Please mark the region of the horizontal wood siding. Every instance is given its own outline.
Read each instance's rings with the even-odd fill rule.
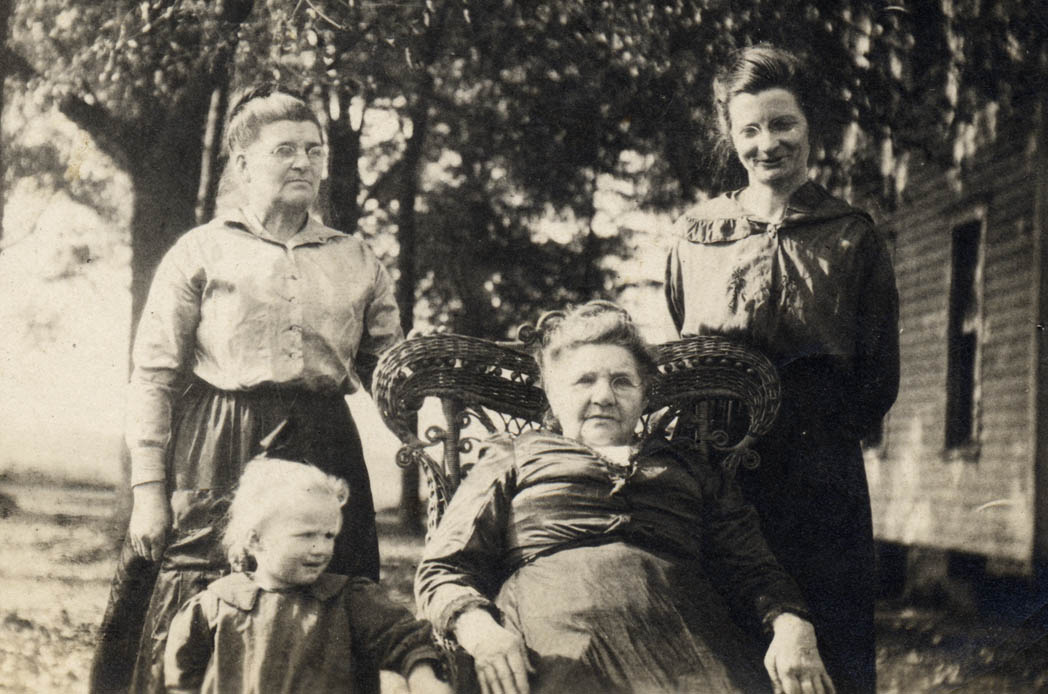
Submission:
[[[985,554],[1027,562],[1032,558],[1034,519],[1034,454],[1029,412],[1031,381],[1033,251],[1032,234],[1033,194],[1026,138],[1015,137],[978,159],[963,178],[960,190],[944,176],[920,171],[921,181],[908,189],[907,201],[886,223],[895,232],[895,264],[900,297],[901,383],[899,397],[889,416],[884,446],[867,458],[876,536],[889,541]],[[977,450],[944,451],[946,390],[947,332],[952,228],[971,219],[981,208],[985,213],[982,338],[978,371],[980,411]]]

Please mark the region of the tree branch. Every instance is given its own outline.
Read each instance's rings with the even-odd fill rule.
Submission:
[[[327,22],[336,29],[341,31],[345,31],[347,27],[339,23],[335,20],[327,15],[311,0],[305,0],[309,6],[316,14]]]
[[[13,50],[8,46],[4,46],[0,55],[4,64],[7,76],[16,76],[24,80],[40,76],[40,74],[33,65],[28,62],[21,54]]]
[[[86,131],[107,154],[118,162],[126,163],[128,158],[135,150],[136,137],[121,119],[116,118],[104,107],[96,103],[90,103],[78,95],[70,93],[63,96],[59,103],[60,112]]]
[[[76,94],[68,93],[60,99],[58,105],[60,112],[87,132],[109,156],[118,161],[126,161],[133,141],[129,130],[123,122],[113,116],[104,108],[96,103],[91,103]],[[6,75],[17,77],[23,81],[44,76],[24,56],[9,46],[3,46],[0,50],[0,55],[7,71]]]

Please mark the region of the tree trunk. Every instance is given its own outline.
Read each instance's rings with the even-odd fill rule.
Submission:
[[[0,0],[0,56],[5,56],[9,21],[12,8],[12,0]],[[3,218],[5,193],[3,185],[6,168],[2,142],[0,142],[0,241],[3,237]],[[0,113],[2,115],[5,103],[4,94],[4,87],[9,70],[8,61],[0,59]]]
[[[133,251],[131,263],[132,335],[135,333],[154,273],[162,257],[180,235],[195,225],[196,195],[200,178],[200,140],[202,125],[191,129],[197,136],[194,140],[195,147],[189,146],[180,152],[179,146],[170,140],[156,142],[146,161],[132,169],[132,181],[135,193],[131,221],[131,243]],[[202,110],[206,114],[206,104]]]
[[[472,246],[460,249],[458,260],[446,270],[462,303],[462,310],[456,318],[453,329],[458,333],[492,339],[501,339],[505,337],[493,334],[493,330],[496,323],[496,314],[491,295],[483,284],[489,278],[491,258],[483,257],[481,247]],[[470,213],[468,223],[476,230],[483,230],[490,224],[498,224],[491,217],[491,210],[486,204],[474,203],[469,206]]]
[[[345,86],[333,88],[334,94],[328,91],[326,101],[333,100],[337,102],[339,110],[338,118],[330,121],[328,134],[330,149],[329,172],[329,194],[330,226],[346,233],[354,233],[359,216],[358,199],[361,188],[358,166],[361,151],[360,130],[351,122],[350,107],[353,91]]]
[[[478,270],[483,266],[478,263],[479,259],[464,256],[454,272],[454,282],[462,304],[462,311],[455,321],[454,332],[489,339],[505,339],[506,335],[497,335],[493,331],[496,324],[494,307],[491,302],[491,296],[483,285],[482,278],[478,278]]]
[[[228,107],[234,55],[239,39],[238,28],[247,18],[253,8],[254,0],[218,0],[214,7],[215,14],[226,26],[229,39],[219,46],[207,75],[207,83],[212,86],[202,145],[202,154],[199,186],[196,197],[195,220],[198,225],[204,223],[214,216],[223,169],[223,149],[225,119]]]
[[[417,233],[415,207],[423,149],[428,123],[428,100],[422,95],[411,110],[413,127],[412,134],[407,143],[403,159],[403,178],[398,198],[399,208],[397,238],[399,247],[398,264],[399,275],[396,286],[396,298],[401,316],[401,325],[406,335],[413,327],[413,313],[417,280]],[[416,466],[402,468],[401,482],[400,523],[406,529],[417,531],[422,528],[422,514],[419,499],[420,472]]]
[[[225,73],[225,83],[218,86],[212,91],[203,142],[200,184],[198,188],[195,212],[195,220],[197,224],[203,224],[214,216],[220,181],[223,171],[223,159],[222,154],[224,135],[224,124],[226,112],[228,108],[229,92],[228,57],[227,65],[222,68]]]
[[[576,289],[585,301],[600,296],[604,290],[603,277],[599,265],[602,255],[602,250],[600,240],[592,228],[592,221],[596,212],[594,197],[596,186],[595,178],[590,178],[587,194],[587,205],[581,212],[580,216],[588,221],[586,233],[582,241],[582,249],[578,261],[581,265],[581,273],[578,278],[580,284]]]

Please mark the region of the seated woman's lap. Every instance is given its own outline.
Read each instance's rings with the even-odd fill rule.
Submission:
[[[671,561],[619,541],[607,544],[572,548],[542,557],[520,568],[503,586],[496,600],[506,626],[521,633],[535,661],[538,691],[746,691],[759,691],[767,679],[750,665],[760,660],[758,653],[732,623],[726,607],[696,566]],[[581,683],[599,682],[599,689],[585,689]]]

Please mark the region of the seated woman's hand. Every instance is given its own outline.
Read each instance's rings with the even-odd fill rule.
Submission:
[[[783,613],[777,617],[773,623],[774,636],[765,656],[764,663],[773,684],[776,694],[834,694],[835,689],[818,652],[814,628],[809,622],[793,614]]]
[[[529,690],[528,675],[531,669],[523,639],[517,634],[504,628],[496,622],[488,611],[480,609],[471,609],[460,615],[455,622],[454,631],[456,640],[474,659],[475,667],[482,694],[527,694]]]

